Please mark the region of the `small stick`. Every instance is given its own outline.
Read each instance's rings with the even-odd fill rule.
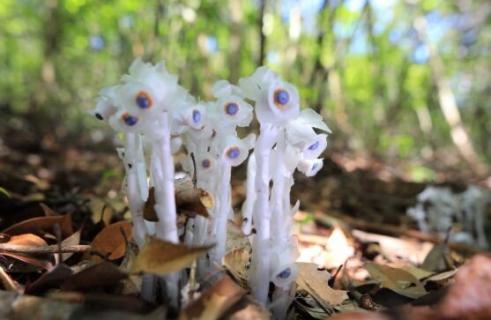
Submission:
[[[44,246],[38,247],[19,245],[14,245],[6,243],[0,243],[0,252],[19,253],[37,254],[56,253],[73,253],[89,251],[92,247],[89,245],[76,245],[66,246],[61,248],[57,245]]]

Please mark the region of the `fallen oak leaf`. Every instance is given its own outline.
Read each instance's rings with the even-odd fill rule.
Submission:
[[[33,266],[39,269],[43,269],[48,270],[52,268],[53,266],[52,262],[48,260],[44,260],[30,257],[26,255],[22,254],[2,251],[0,251],[0,255],[8,257],[22,262],[31,266]],[[19,271],[15,268],[12,268],[16,271]],[[27,272],[31,272],[34,270],[30,270]],[[9,270],[10,272],[10,268],[9,266]]]
[[[161,275],[179,271],[185,267],[189,266],[195,259],[206,252],[214,246],[193,247],[189,247],[183,244],[176,244],[161,240],[155,237],[148,237],[146,243],[137,255],[130,269],[132,273],[149,273]]]
[[[331,309],[332,307],[340,304],[348,298],[347,292],[343,290],[337,290],[330,287],[328,283],[330,276],[329,272],[323,270],[319,270],[317,265],[310,263],[297,263],[298,269],[298,276],[296,282],[299,288],[308,292],[318,303],[322,305],[324,309]]]
[[[33,247],[38,247],[47,246],[47,242],[45,240],[38,236],[34,234],[30,233],[26,233],[26,234],[15,235],[11,237],[7,244],[12,245],[26,246]]]
[[[455,267],[452,260],[451,253],[450,249],[446,243],[442,243],[434,246],[432,250],[428,253],[423,262],[421,266],[422,269],[434,272],[446,271]]]
[[[191,180],[188,177],[183,179],[177,179],[175,187],[175,198],[177,210],[179,214],[184,214],[189,216],[200,215],[208,218],[209,216],[208,210],[214,206],[214,200],[212,195],[202,189],[194,187]],[[145,220],[156,222],[158,221],[158,217],[154,208],[155,204],[155,190],[152,186],[149,190],[149,194],[147,200],[144,205],[143,215]]]
[[[250,268],[251,260],[251,254],[249,248],[238,248],[227,253],[223,260],[224,266],[232,275],[235,280],[239,282],[241,286],[246,287],[248,286],[247,282],[248,278],[248,269]]]
[[[15,224],[2,231],[4,233],[8,234],[12,236],[21,234],[30,233],[38,234],[51,233],[53,232],[53,226],[57,224],[60,226],[61,232],[63,237],[67,237],[73,234],[73,229],[72,222],[70,213],[65,215],[37,217],[25,220]]]
[[[271,319],[271,313],[264,307],[258,302],[249,296],[245,296],[231,308],[223,315],[223,319],[232,320],[248,320],[252,319],[257,320],[267,320]]]
[[[125,255],[126,249],[126,242],[132,238],[132,227],[130,221],[120,221],[109,225],[104,228],[96,235],[91,244],[92,250],[93,251],[98,253],[109,260],[116,260],[121,258]]]
[[[455,276],[453,285],[449,289],[447,294],[437,308],[437,312],[441,319],[467,319],[480,320],[491,319],[491,257],[484,255],[477,255],[472,258],[458,270]]]
[[[247,293],[244,289],[238,285],[228,276],[225,275],[213,285],[210,289],[203,293],[201,297],[187,306],[181,313],[178,320],[203,319],[219,319],[222,315],[242,298]]]
[[[380,282],[380,285],[385,288],[389,289],[401,295],[412,299],[416,299],[423,296],[427,293],[420,281],[411,273],[402,269],[400,269],[369,262],[365,264],[365,268],[369,273],[372,278]]]
[[[327,319],[332,320],[390,320],[391,318],[386,315],[382,313],[377,312],[359,311],[348,311],[350,312],[345,312],[334,315],[332,317],[328,317]]]
[[[105,261],[91,266],[79,272],[74,274],[67,278],[65,280],[61,286],[62,289],[67,290],[76,290],[91,289],[101,287],[105,287],[117,284],[120,280],[125,279],[128,275],[112,263]]]
[[[59,286],[61,284],[69,277],[74,273],[66,264],[60,263],[50,270],[42,275],[35,281],[27,285],[25,289],[25,294],[30,294],[41,293],[47,289]]]
[[[81,236],[81,231],[80,230],[76,232],[75,232],[70,236],[69,237],[64,239],[61,243],[61,247],[64,248],[78,245],[80,244]],[[65,261],[71,257],[74,253],[75,252],[70,252],[68,253],[62,253],[62,261]]]
[[[10,277],[3,267],[0,266],[0,282],[2,285],[4,290],[11,291],[21,292],[22,290],[22,286],[16,281]]]
[[[46,217],[47,216],[60,216],[60,214],[52,209],[50,207],[43,203],[40,203],[40,205]]]

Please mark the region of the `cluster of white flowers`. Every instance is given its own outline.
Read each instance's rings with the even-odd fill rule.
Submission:
[[[247,197],[243,207],[243,233],[250,233],[254,224],[256,231],[253,243],[253,254],[250,278],[251,287],[256,298],[266,304],[268,300],[269,283],[273,282],[276,287],[273,303],[286,307],[290,289],[297,273],[295,262],[297,256],[295,242],[291,235],[292,216],[298,209],[298,203],[292,208],[290,201],[290,191],[293,184],[293,173],[297,169],[309,177],[313,176],[323,167],[323,160],[318,158],[327,147],[327,133],[318,134],[315,130],[330,133],[329,129],[320,116],[311,109],[300,110],[300,101],[297,89],[291,84],[282,80],[278,75],[265,67],[259,67],[251,77],[240,79],[239,85],[246,97],[254,102],[256,116],[260,124],[260,133],[248,166]],[[286,309],[280,307],[275,316],[285,315]]]
[[[491,197],[483,190],[475,186],[471,186],[461,193],[454,193],[449,188],[429,186],[417,196],[417,202],[415,206],[408,209],[407,214],[416,221],[420,230],[427,233],[437,233],[441,235],[445,235],[453,228],[450,234],[450,239],[459,242],[475,243],[484,248],[488,247],[487,241],[484,229],[485,212],[487,204],[491,203]]]
[[[185,241],[191,245],[217,244],[207,259],[201,259],[198,264],[198,274],[203,274],[214,264],[220,263],[226,252],[227,223],[234,214],[231,202],[231,169],[243,163],[249,157],[247,169],[247,195],[242,210],[242,230],[247,237],[257,231],[252,237],[253,255],[250,282],[254,294],[264,305],[268,303],[269,282],[273,282],[277,288],[273,300],[286,299],[296,275],[296,244],[291,235],[292,218],[299,205],[291,206],[290,197],[294,171],[298,170],[309,177],[313,176],[324,166],[320,156],[327,146],[327,135],[330,131],[319,115],[310,109],[300,110],[300,98],[296,88],[265,67],[259,67],[251,77],[240,79],[238,87],[222,80],[213,85],[214,102],[200,102],[178,85],[177,78],[166,70],[164,63],[153,65],[137,60],[129,68],[129,74],[122,77],[120,84],[102,90],[94,113],[97,118],[107,121],[116,131],[125,133],[124,147],[117,150],[125,164],[126,174],[126,191],[133,220],[135,237],[140,246],[153,228],[157,236],[172,242],[179,242],[174,194],[174,164],[172,154],[184,148],[187,157],[182,166],[191,176],[195,176],[197,186],[209,192],[215,198],[215,205],[210,210],[210,218],[199,216],[188,220]],[[155,187],[155,209],[160,222],[152,227],[142,216],[143,207],[149,193],[149,187]],[[238,136],[236,128],[249,126],[255,114],[260,126],[259,135]]]

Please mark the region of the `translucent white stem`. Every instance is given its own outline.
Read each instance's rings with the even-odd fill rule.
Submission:
[[[138,174],[136,168],[136,164],[138,160],[137,153],[137,140],[139,137],[133,133],[127,133],[126,136],[125,161],[124,165],[126,170],[127,190],[128,204],[132,215],[134,238],[136,242],[139,246],[142,246],[144,242],[146,233],[146,229],[143,216],[143,209],[144,203],[139,192],[138,181]]]
[[[162,239],[172,242],[179,243],[176,213],[176,208],[174,192],[174,165],[170,145],[170,131],[167,112],[162,112],[161,125],[162,137],[155,142],[153,146],[155,152],[152,156],[153,166],[153,173],[158,177],[154,177],[155,189],[155,197],[156,203],[155,208],[159,221],[159,229],[158,233]]]
[[[248,160],[247,169],[246,192],[246,199],[243,205],[242,210],[242,232],[246,235],[250,235],[252,231],[252,221],[254,206],[256,199],[255,181],[256,171],[256,160],[255,155],[256,154],[252,153]]]
[[[218,194],[218,209],[217,216],[215,216],[216,232],[216,245],[214,249],[213,260],[215,262],[220,263],[226,252],[227,230],[228,217],[231,210],[231,189],[230,183],[231,175],[231,166],[225,162],[222,162],[220,166],[221,170],[219,187]]]
[[[255,206],[254,215],[256,229],[256,233],[253,244],[253,252],[250,279],[252,292],[255,298],[265,306],[268,301],[268,294],[270,278],[270,214],[269,197],[270,193],[269,186],[270,179],[270,174],[269,170],[271,149],[276,136],[276,132],[272,127],[261,125],[260,134],[256,143],[256,147],[255,152],[257,169],[255,183],[257,197]]]
[[[153,141],[151,161],[152,179],[155,190],[155,210],[159,220],[156,231],[158,238],[175,243],[179,243],[178,233],[176,208],[174,192],[174,165],[171,151],[170,130],[170,125],[167,112],[162,112],[160,120],[159,127],[161,135]],[[179,272],[165,276],[165,292],[170,304],[174,307],[179,306]]]

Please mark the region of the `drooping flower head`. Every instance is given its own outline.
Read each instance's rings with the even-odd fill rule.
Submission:
[[[116,104],[117,91],[119,86],[111,86],[101,90],[99,93],[99,96],[96,103],[96,107],[90,112],[98,119],[101,120],[108,121],[111,116],[115,114],[118,110],[118,106]]]
[[[256,106],[255,110],[259,123],[268,123],[276,125],[283,125],[288,121],[293,119],[298,116],[300,106],[298,90],[291,84],[282,80],[273,72],[265,67],[257,68],[255,73],[249,77],[243,78],[238,82],[246,97],[254,101]]]
[[[232,166],[237,166],[241,164],[248,156],[249,150],[251,149],[255,139],[255,134],[251,134],[244,139],[240,139],[236,135],[223,137],[218,142],[216,147],[219,155],[219,159]]]

